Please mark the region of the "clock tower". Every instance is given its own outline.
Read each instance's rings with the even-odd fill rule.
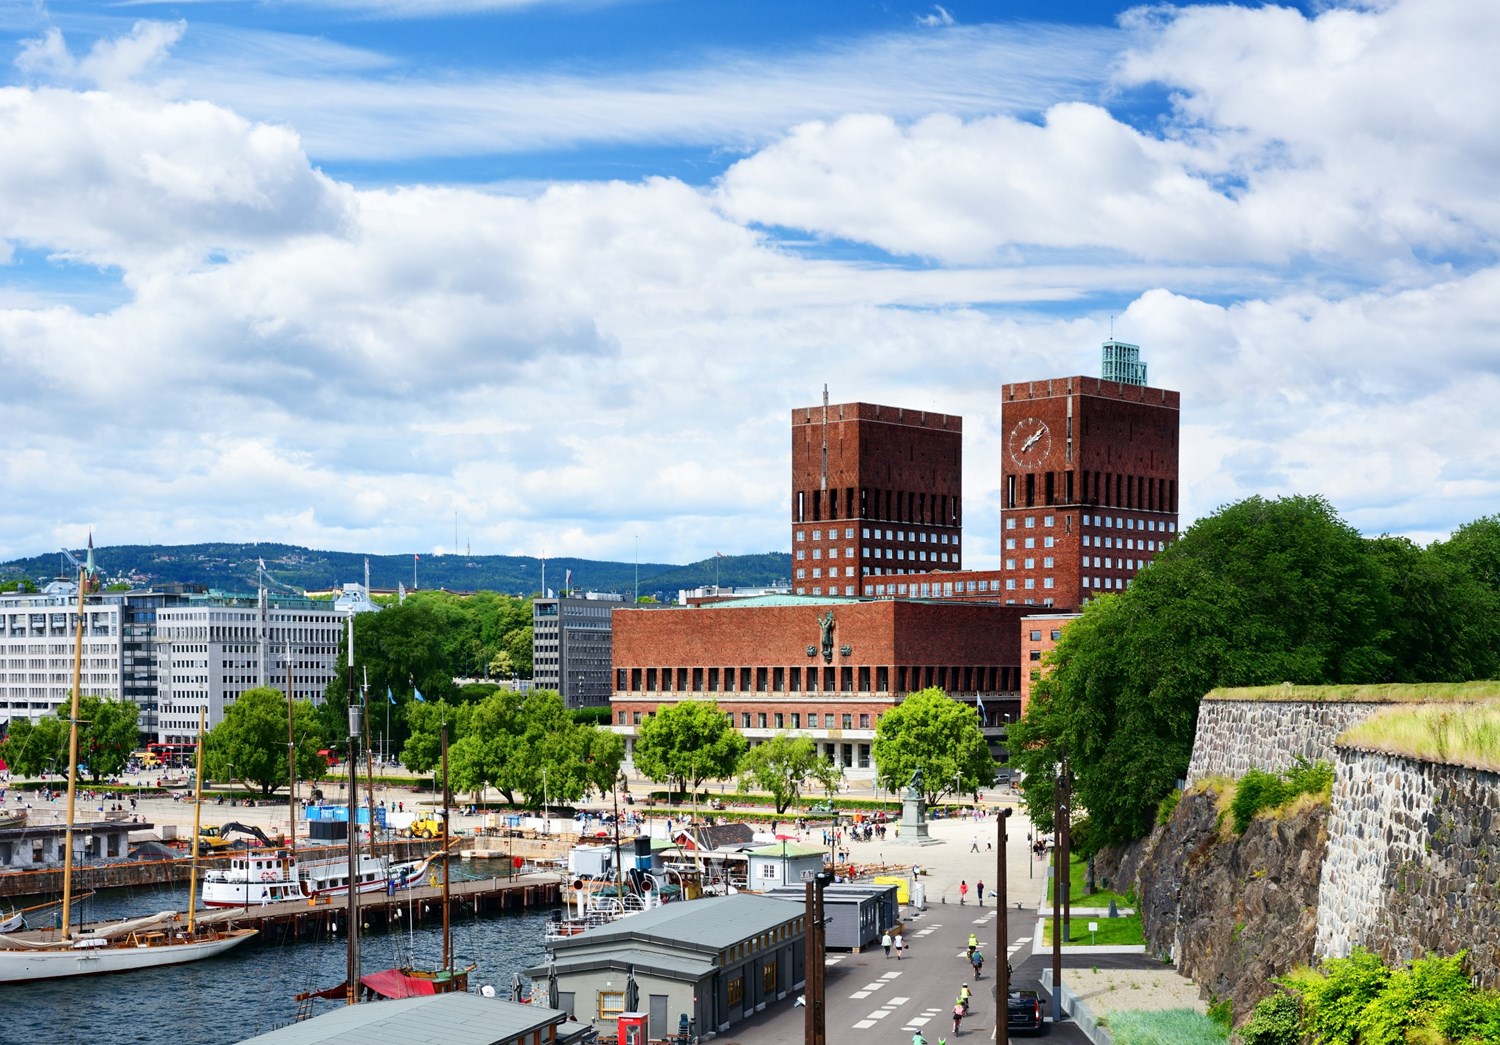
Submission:
[[[1001,568],[1004,602],[1071,610],[1103,592],[1122,590],[1177,533],[1180,393],[1147,386],[1138,347],[1111,339],[1103,345],[1104,373],[1111,379],[1077,376],[1002,385]]]

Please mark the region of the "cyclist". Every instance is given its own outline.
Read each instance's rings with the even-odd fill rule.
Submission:
[[[927,1041],[920,1031],[913,1032],[912,1045],[928,1045]]]
[[[972,956],[978,947],[977,935],[972,932],[968,935],[967,950],[968,955],[972,960]]]
[[[965,1014],[969,1013],[970,1002],[972,995],[968,983],[964,983],[961,987],[958,997],[958,1002],[962,1007]]]
[[[975,979],[982,978],[982,968],[984,961],[983,952],[976,949],[969,958],[974,970]]]
[[[955,1004],[952,1011],[953,1025],[953,1030],[955,1037],[961,1033],[961,1023],[964,1016],[964,1010],[961,1004]]]

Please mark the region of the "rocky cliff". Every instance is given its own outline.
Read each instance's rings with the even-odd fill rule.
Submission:
[[[1143,846],[1134,880],[1149,951],[1175,961],[1180,972],[1195,981],[1206,998],[1231,999],[1236,1020],[1246,1016],[1257,1000],[1275,990],[1271,979],[1313,959],[1320,873],[1327,841],[1327,805],[1306,805],[1278,818],[1258,818],[1241,837],[1218,828],[1217,791],[1205,790],[1185,795],[1167,824],[1157,829]],[[1128,870],[1135,858],[1128,851],[1106,862],[1106,868]]]

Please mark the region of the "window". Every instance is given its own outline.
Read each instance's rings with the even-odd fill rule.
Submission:
[[[796,553],[796,557],[799,561],[805,559],[805,549],[798,549]]]
[[[834,722],[835,718],[833,713],[825,713],[824,718],[824,722],[825,728],[830,729],[835,728]]]
[[[1043,568],[1054,568],[1054,557],[1050,556],[1042,558]]]
[[[1028,549],[1035,548],[1035,537],[1028,537],[1024,539],[1024,547]]]
[[[805,568],[798,568],[796,571],[796,577],[800,580],[805,579],[806,572]]]
[[[861,729],[869,729],[871,724],[870,719],[870,715],[867,713],[861,713],[860,715],[859,724]]]
[[[853,720],[852,713],[842,713],[841,718],[842,728],[846,730],[851,729]]]
[[[850,546],[845,548],[845,558],[851,558],[855,557],[855,552],[854,547]]]
[[[1059,641],[1061,637],[1061,630],[1055,629],[1050,632],[1050,636],[1053,641]]]
[[[599,991],[598,996],[598,1018],[602,1020],[607,1019],[617,1019],[620,1014],[625,1011],[624,1005],[625,995],[623,991]]]
[[[642,714],[639,710],[632,713],[632,725],[640,725],[642,720]]]
[[[742,712],[741,727],[747,729],[751,727],[751,714],[748,712]]]
[[[812,533],[812,539],[815,541],[822,539],[822,530],[814,530]]]
[[[855,576],[855,569],[853,566],[845,567],[845,577],[851,577]]]
[[[791,729],[801,729],[801,713],[791,713]]]
[[[812,558],[815,560],[822,559],[822,548],[813,548]]]
[[[1025,517],[1024,522],[1025,528],[1035,528],[1035,517]]]
[[[833,559],[837,559],[839,555],[839,551],[837,547],[829,548],[828,558]]]
[[[1041,651],[1037,650],[1032,650],[1028,652],[1030,661],[1041,661]]]
[[[1025,569],[1030,570],[1035,568],[1035,558],[1031,557],[1024,558],[1024,565]]]
[[[759,712],[757,715],[757,727],[761,729],[767,728],[767,713],[763,712]]]
[[[1054,578],[1049,576],[1043,579],[1043,587],[1046,589],[1050,589],[1054,588]]]
[[[1007,538],[1005,541],[1005,548],[1008,550],[1014,550],[1016,547],[1016,538]]]
[[[821,568],[813,568],[812,573],[813,578],[821,578],[822,574]]]
[[[862,529],[862,539],[870,539],[871,532],[867,526]]]
[[[727,997],[728,1005],[732,1007],[742,1006],[744,998],[744,977],[742,973],[727,983]],[[767,865],[774,868],[776,865]]]
[[[1027,589],[1034,589],[1036,585],[1035,578],[1026,578],[1024,586]]]
[[[1055,543],[1055,537],[1050,535],[1044,537],[1043,542],[1043,546],[1049,548],[1054,547]]]
[[[1015,519],[1013,517],[1005,519],[1005,529],[1012,530],[1016,528],[1015,523]]]
[[[1054,524],[1054,516],[1043,516],[1043,527],[1052,527]]]
[[[845,539],[853,539],[854,535],[854,528],[850,527],[845,529],[844,533]]]
[[[1029,641],[1036,642],[1041,640],[1041,634],[1040,630],[1033,630],[1029,632]]]
[[[1006,590],[1014,590],[1016,586],[1015,578],[1010,578],[1005,581]]]

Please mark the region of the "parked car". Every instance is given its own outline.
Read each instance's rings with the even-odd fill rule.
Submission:
[[[1045,1033],[1046,1027],[1038,994],[1034,991],[1024,990],[1010,990],[1008,1002],[1008,1030],[1013,1033],[1018,1031],[1039,1033]]]

